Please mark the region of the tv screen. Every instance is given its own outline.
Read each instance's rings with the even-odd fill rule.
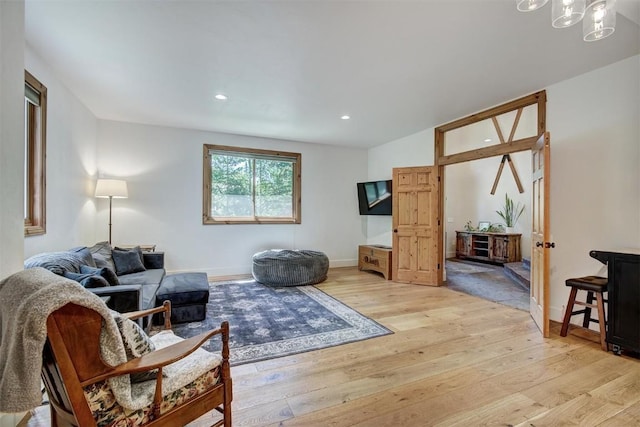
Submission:
[[[380,181],[376,181],[357,183],[359,207],[360,215],[392,215],[392,180],[382,180]]]

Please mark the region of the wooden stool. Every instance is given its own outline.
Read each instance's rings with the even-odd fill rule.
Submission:
[[[566,280],[566,286],[572,287],[563,321],[560,336],[566,337],[568,332],[571,316],[578,314],[584,314],[582,327],[587,328],[589,327],[590,322],[599,322],[600,341],[603,351],[608,351],[608,346],[606,340],[606,320],[604,306],[604,302],[608,302],[603,297],[603,293],[607,291],[607,286],[608,282],[607,278],[595,276],[585,276],[587,277],[574,278]],[[587,291],[587,298],[586,302],[576,301],[577,290],[582,290]],[[591,309],[595,307],[598,311],[598,319],[591,318]],[[573,311],[574,304],[585,306],[582,310]],[[594,293],[596,296],[597,304],[593,304]]]

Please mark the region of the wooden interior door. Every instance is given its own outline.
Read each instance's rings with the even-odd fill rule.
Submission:
[[[395,281],[425,285],[438,286],[438,214],[439,190],[436,167],[393,168],[393,252],[392,257],[393,263],[392,276]]]
[[[546,131],[538,140],[532,151],[532,198],[531,271],[530,304],[530,313],[545,338],[549,336],[549,264],[551,244],[550,239],[550,222],[549,213],[550,207],[549,203],[550,195],[550,135]]]

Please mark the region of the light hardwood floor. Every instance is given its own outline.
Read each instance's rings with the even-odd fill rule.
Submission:
[[[233,408],[233,426],[465,426],[488,425],[555,426],[562,425],[625,426],[640,425],[640,360],[626,356],[618,356],[600,350],[596,334],[574,330],[565,338],[559,337],[559,325],[554,324],[550,339],[542,338],[528,313],[447,289],[395,283],[373,273],[360,272],[355,268],[330,269],[328,280],[317,287],[330,295],[393,330],[394,334],[350,344],[232,368],[234,393]],[[216,415],[207,415],[189,426],[203,426]]]

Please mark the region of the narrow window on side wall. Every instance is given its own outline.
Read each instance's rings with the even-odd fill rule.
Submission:
[[[25,236],[45,234],[46,230],[46,130],[47,88],[25,69],[25,95],[24,102],[25,124],[25,140],[24,189],[24,230]]]

